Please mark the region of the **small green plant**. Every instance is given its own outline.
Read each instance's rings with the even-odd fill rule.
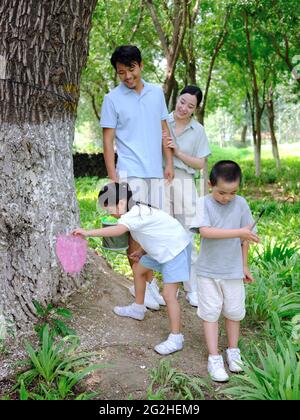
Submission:
[[[76,333],[73,329],[69,328],[66,324],[61,318],[68,320],[72,319],[72,315],[70,311],[64,308],[54,307],[51,303],[44,307],[37,301],[33,301],[36,311],[38,318],[37,322],[35,324],[35,331],[38,333],[40,341],[42,341],[43,333],[46,326],[49,326],[49,332],[52,337],[59,336],[64,337],[70,335],[76,335]]]
[[[235,386],[226,389],[222,391],[223,394],[233,396],[237,399],[246,400],[300,400],[300,370],[299,349],[289,339],[277,339],[275,352],[268,343],[266,343],[264,352],[256,348],[260,367],[245,359],[244,370],[244,375],[235,377]]]
[[[266,263],[276,261],[280,261],[285,263],[296,254],[298,253],[299,249],[299,245],[291,245],[289,238],[283,241],[266,241],[263,245],[261,250],[257,250],[255,247],[256,252],[254,257],[256,261],[256,264],[260,265],[264,265]]]
[[[88,374],[93,371],[104,367],[104,365],[94,365],[88,366],[88,361],[95,353],[79,353],[78,348],[80,343],[78,336],[67,336],[56,342],[49,332],[49,327],[47,324],[43,329],[42,343],[36,352],[31,343],[26,342],[25,347],[30,360],[31,368],[19,375],[17,384],[12,391],[19,390],[20,399],[66,399],[75,397],[74,390],[75,386]],[[76,398],[81,399],[89,398],[95,394],[81,394]]]
[[[191,377],[172,368],[169,361],[161,360],[159,364],[158,368],[151,369],[150,373],[151,383],[147,391],[147,400],[163,400],[167,399],[182,400],[193,400],[197,399],[204,400],[205,398],[202,388],[209,388],[208,382],[198,377]]]

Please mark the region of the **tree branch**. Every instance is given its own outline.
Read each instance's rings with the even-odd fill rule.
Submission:
[[[168,41],[167,37],[165,35],[159,20],[157,14],[155,7],[152,0],[146,0],[146,3],[150,12],[153,22],[159,36],[165,55],[168,56],[169,52]]]

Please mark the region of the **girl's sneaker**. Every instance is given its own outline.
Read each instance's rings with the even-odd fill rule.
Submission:
[[[174,334],[170,333],[167,340],[159,344],[154,347],[155,351],[162,355],[167,355],[173,353],[177,351],[182,350],[183,347],[184,337],[182,334]]]
[[[207,368],[211,379],[217,382],[225,382],[229,380],[229,377],[225,370],[223,359],[221,355],[209,355],[208,360],[208,364]]]
[[[154,310],[159,310],[159,304],[153,295],[151,287],[152,286],[148,283],[147,283],[145,292],[144,305],[148,308]],[[135,289],[134,285],[129,288],[130,295],[131,294],[134,298],[135,296]]]
[[[143,320],[145,316],[145,314],[147,310],[145,306],[141,305],[137,305],[136,303],[132,303],[131,305],[123,306],[124,307],[117,306],[113,308],[114,313],[120,316],[132,318],[138,320]]]
[[[243,371],[243,366],[242,368],[243,363],[241,359],[240,353],[240,349],[238,348],[228,348],[226,351],[226,358],[229,368],[230,371],[234,373],[239,373]]]

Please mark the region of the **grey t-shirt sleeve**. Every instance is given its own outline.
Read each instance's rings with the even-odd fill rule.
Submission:
[[[204,227],[211,227],[211,222],[208,211],[206,202],[205,201],[205,197],[202,197],[197,200],[196,209],[196,213],[191,223],[189,230],[194,233],[199,233],[199,228]]]
[[[243,200],[242,212],[241,221],[241,228],[246,227],[247,225],[251,225],[255,222],[254,221],[251,211],[247,202],[245,201],[247,200]],[[257,233],[257,230],[256,225],[253,229],[253,233]]]
[[[209,146],[207,136],[204,127],[200,125],[199,129],[198,130],[198,141],[196,150],[195,155],[195,157],[202,158],[209,156],[211,153]]]

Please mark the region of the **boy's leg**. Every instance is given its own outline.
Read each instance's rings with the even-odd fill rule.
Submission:
[[[203,320],[204,333],[209,355],[217,355],[219,354],[218,349],[218,321],[214,322],[208,322]]]
[[[245,317],[245,292],[243,279],[239,280],[224,280],[222,286],[224,297],[224,302],[223,311],[228,340],[228,348],[226,351],[226,357],[229,368],[231,372],[239,373],[243,371],[242,362],[238,345],[238,341],[240,333],[240,321]]]
[[[228,340],[228,348],[237,348],[238,346],[238,341],[240,333],[240,321],[235,321],[225,318],[225,323]]]
[[[209,355],[207,368],[210,376],[214,381],[221,382],[226,382],[229,378],[224,367],[223,357],[218,353],[218,320],[222,310],[223,300],[222,289],[221,291],[220,280],[202,277],[199,277],[197,281],[198,285],[198,298],[199,304],[197,314],[203,321],[204,332]]]
[[[177,291],[179,287],[179,283],[170,283],[168,284],[164,284],[163,290],[162,294],[167,306],[170,326],[171,333],[175,334],[179,334],[181,326],[180,317],[180,307],[179,303],[177,299]]]

